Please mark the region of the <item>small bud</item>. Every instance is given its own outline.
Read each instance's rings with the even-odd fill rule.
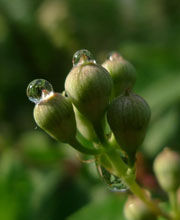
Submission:
[[[53,137],[58,140],[62,142],[69,143],[73,140],[76,134],[76,126],[75,117],[72,106],[71,102],[60,94],[58,93],[54,93],[51,97],[45,100],[43,100],[35,106],[34,111],[34,118],[38,126],[40,127]]]
[[[128,220],[156,220],[157,218],[147,207],[140,199],[134,196],[129,196],[129,197],[124,207],[124,214],[127,219]]]
[[[144,139],[149,121],[150,119],[150,115],[151,115],[149,106],[143,98],[129,91],[126,91],[126,93],[118,97],[113,101],[108,109],[107,114],[107,116],[108,122],[113,133],[117,141],[120,145],[123,150],[130,156],[134,157],[134,153],[135,154],[137,149],[142,143]]]
[[[111,76],[113,80],[114,86],[114,95],[115,97],[119,95],[126,89],[132,89],[135,83],[136,79],[136,73],[135,69],[131,63],[130,63],[126,60],[119,54],[117,52],[113,52],[110,56],[108,60],[107,60],[101,65],[106,69],[107,69]]]
[[[60,141],[68,143],[75,139],[76,131],[76,123],[72,105],[70,101],[65,97],[58,93],[54,93],[53,90],[52,85],[47,81],[43,79],[39,79],[32,81],[28,86],[27,90],[27,94],[30,100],[34,102],[36,104],[34,110],[34,118],[38,126],[44,130],[50,135],[56,139]]]
[[[154,165],[154,171],[161,187],[164,190],[167,192],[175,192],[178,188],[180,185],[180,180],[179,176],[180,172],[180,156],[178,153],[173,151],[168,148],[166,148],[155,158]]]
[[[65,89],[72,102],[81,113],[89,120],[93,123],[102,119],[110,99],[112,86],[112,81],[111,77],[107,71],[102,67],[95,62],[91,56],[90,52],[86,50],[82,50],[75,53],[73,60],[74,66],[68,75],[65,82]]]

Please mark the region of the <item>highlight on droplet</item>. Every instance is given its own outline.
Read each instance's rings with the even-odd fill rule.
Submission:
[[[81,64],[89,62],[93,63],[97,63],[96,62],[91,52],[85,49],[81,49],[83,50],[79,50],[73,55],[72,64],[73,62],[73,66],[81,65]]]
[[[40,103],[39,102],[48,98],[54,94],[52,85],[46,80],[44,79],[36,79],[29,83],[29,84],[27,88],[27,90],[26,92],[28,97],[30,101],[34,102],[36,104]]]

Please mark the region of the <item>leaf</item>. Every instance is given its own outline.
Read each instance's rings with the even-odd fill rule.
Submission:
[[[164,211],[165,212],[169,214],[171,210],[170,206],[168,202],[162,202],[159,204],[160,206]],[[159,220],[167,220],[165,218],[160,216],[158,219]]]
[[[121,194],[114,194],[98,202],[93,202],[87,205],[74,214],[67,218],[67,220],[90,220],[94,219],[103,220],[125,220],[125,218],[123,215],[123,208],[125,200],[125,197],[120,195]]]
[[[37,163],[44,164],[53,164],[60,161],[62,157],[62,153],[58,147],[57,148],[57,143],[51,142],[51,141],[46,134],[36,131],[32,131],[34,132],[27,132],[22,135],[18,143],[18,144],[22,150],[24,156],[26,160]]]
[[[178,127],[178,116],[176,110],[174,110],[173,108],[169,111],[155,123],[149,128],[148,132],[143,145],[141,148],[145,154],[152,158],[156,156],[158,152],[162,150],[167,144],[169,140],[173,135],[177,129]]]
[[[172,76],[167,76],[157,81],[143,92],[142,96],[146,99],[149,104],[151,108],[152,114],[150,125],[142,149],[148,156],[152,158],[155,157],[158,152],[164,147],[165,147],[173,135],[177,132],[179,124],[178,113],[176,108],[178,103],[180,100],[180,76],[170,75]]]
[[[179,87],[180,81],[180,76],[174,76],[173,74],[171,75],[159,80],[152,85],[150,87],[143,91],[142,96],[146,99],[150,106],[152,111],[152,119],[155,123],[157,118],[166,110],[170,108],[177,103],[180,99],[180,85]]]

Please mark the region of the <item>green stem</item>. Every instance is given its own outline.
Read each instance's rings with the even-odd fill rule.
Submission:
[[[79,130],[77,128],[77,132],[76,137],[77,139],[81,144],[82,145],[87,148],[92,148],[93,143],[85,138]]]
[[[107,149],[110,148],[111,148],[111,147],[108,142],[107,139],[106,134],[105,136],[105,132],[103,128],[103,122],[104,118],[103,120],[99,121],[98,122],[93,124],[93,127],[98,138],[102,146]]]
[[[117,142],[113,133],[112,132],[111,137],[109,140],[109,145],[112,147],[110,148],[114,148],[121,149],[122,150],[120,146]]]
[[[102,144],[106,143],[106,139],[104,133],[104,131],[101,125],[101,123],[96,123],[98,124],[94,124],[93,126],[97,136]]]
[[[107,155],[112,164],[113,167],[116,173],[129,187],[132,192],[144,202],[147,206],[154,214],[158,216],[162,216],[167,219],[170,220],[171,218],[168,214],[164,213],[160,208],[157,203],[155,203],[152,199],[148,197],[144,191],[136,182],[133,174],[131,169],[124,163],[116,152],[117,151],[112,150],[112,151],[107,152]]]
[[[178,210],[177,196],[176,191],[172,191],[168,193],[168,195],[171,206],[174,218],[178,220],[180,218],[179,214],[180,215],[179,211]]]
[[[92,148],[89,148],[82,145],[81,144],[78,140],[74,139],[70,141],[69,144],[78,151],[82,153],[92,155],[96,155],[100,154],[104,152],[104,149],[95,149],[93,145]]]

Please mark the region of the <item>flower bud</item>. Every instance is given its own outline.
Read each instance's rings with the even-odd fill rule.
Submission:
[[[150,119],[150,115],[151,115],[149,106],[143,98],[129,91],[125,91],[127,92],[118,97],[113,101],[108,109],[107,114],[107,116],[108,122],[113,133],[117,141],[120,145],[123,150],[130,156],[134,157],[134,153],[135,154],[137,149],[142,143],[144,139],[149,121]]]
[[[129,196],[129,197],[124,207],[124,214],[127,220],[156,220],[157,218],[147,207],[140,199],[134,196]]]
[[[130,63],[126,60],[119,54],[116,52],[115,52],[110,55],[109,59],[105,61],[102,65],[105,69],[107,69],[111,76],[113,80],[114,86],[113,90],[114,94],[113,94],[115,97],[122,93],[125,89],[132,89],[135,83],[136,79],[136,73],[135,69],[131,63]]]
[[[47,132],[49,135],[62,142],[69,143],[75,138],[76,132],[76,127],[75,116],[74,114],[72,105],[70,101],[65,97],[58,93],[53,93],[51,96],[46,99],[42,100],[38,103],[35,105],[34,112],[34,118],[38,126]]]
[[[177,190],[180,185],[180,180],[179,176],[180,172],[180,156],[178,153],[173,151],[168,148],[166,148],[155,158],[154,165],[154,171],[155,173],[159,183],[163,190],[164,190],[167,192],[173,192]]]
[[[89,120],[93,123],[102,119],[110,99],[111,92],[112,86],[112,81],[111,77],[107,71],[102,67],[95,62],[91,56],[88,50],[82,50],[75,53],[73,60],[74,66],[68,75],[65,82],[65,89],[72,102],[81,113]]]

